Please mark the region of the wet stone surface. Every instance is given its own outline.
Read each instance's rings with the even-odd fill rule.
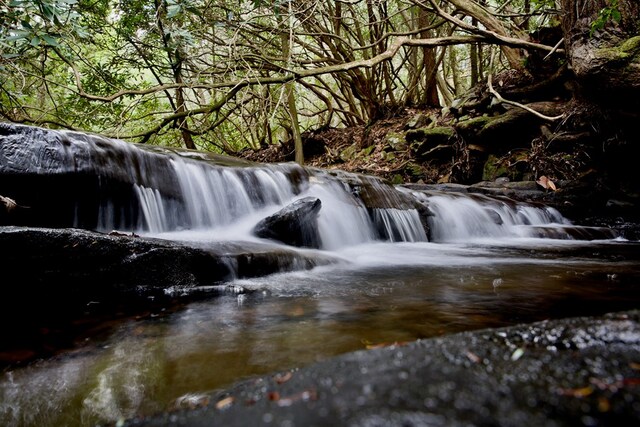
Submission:
[[[487,425],[515,426],[636,425],[640,420],[640,310],[610,314],[596,318],[572,318],[457,334],[350,353],[297,370],[286,371],[242,382],[226,391],[200,396],[183,409],[144,419],[129,420],[123,424],[130,426],[274,425],[279,426],[310,425],[346,425],[355,426],[418,425],[442,426]]]

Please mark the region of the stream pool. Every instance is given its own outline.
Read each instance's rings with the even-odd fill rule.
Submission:
[[[470,330],[565,317],[602,314],[606,312],[640,308],[640,243],[618,239],[592,242],[510,237],[470,240],[463,243],[366,243],[331,252],[337,263],[309,270],[236,281],[212,289],[212,295],[173,309],[106,322],[101,334],[78,337],[71,348],[23,366],[6,367],[0,378],[0,424],[4,426],[83,426],[112,424],[128,418],[202,403],[206,392],[227,387],[237,381],[277,370],[299,367],[350,351]]]

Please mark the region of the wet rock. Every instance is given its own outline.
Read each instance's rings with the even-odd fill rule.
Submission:
[[[132,306],[148,298],[162,297],[167,289],[188,293],[200,287],[220,284],[235,277],[255,277],[276,272],[310,268],[331,262],[328,256],[304,254],[278,246],[254,244],[245,242],[201,243],[171,241],[140,237],[134,234],[114,232],[107,234],[77,229],[58,229],[15,227],[0,227],[0,257],[3,267],[3,307],[13,309],[19,306],[28,309],[44,303],[53,307],[61,303],[70,304],[73,300],[81,307],[90,301],[118,300],[125,301],[131,297]]]
[[[436,127],[432,128],[424,128],[414,129],[406,132],[406,140],[410,145],[412,152],[419,158],[425,157],[430,151],[439,146],[448,146],[454,141],[455,135],[455,131],[449,127]]]
[[[172,161],[177,155],[191,160],[213,162],[217,164],[251,165],[250,162],[189,150],[178,150],[130,143],[81,132],[59,131],[36,127],[5,123],[0,123],[0,195],[13,199],[22,207],[0,217],[0,225],[13,225],[55,227],[78,227],[98,230],[98,213],[102,206],[113,204],[113,213],[121,213],[120,223],[137,224],[140,218],[140,207],[136,197],[136,186],[155,190],[169,203],[182,203],[182,191],[173,171]]]
[[[124,422],[128,426],[169,426],[320,425],[427,425],[440,426],[463,425],[538,425],[542,426],[635,425],[640,422],[640,373],[637,368],[640,357],[640,311],[611,314],[595,318],[572,318],[469,332],[346,354],[310,366],[247,380],[227,390],[211,394],[207,405],[194,410],[184,410]]]
[[[548,238],[564,240],[609,240],[619,237],[619,233],[615,230],[610,228],[604,227],[572,226],[561,226],[557,227],[549,226],[531,226],[526,229],[528,237],[543,238]]]
[[[407,149],[407,146],[404,134],[395,132],[390,132],[385,135],[386,146],[395,151],[403,151]]]
[[[423,113],[417,113],[406,122],[404,129],[411,129],[422,128],[427,126],[431,124],[434,120],[430,117]]]
[[[307,197],[297,200],[274,214],[262,220],[254,227],[253,232],[258,237],[277,240],[286,244],[299,247],[304,247],[319,248],[321,244],[317,223],[317,216],[321,207],[321,203],[320,199],[313,197]]]

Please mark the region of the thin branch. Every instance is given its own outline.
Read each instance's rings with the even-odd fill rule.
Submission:
[[[553,53],[557,51],[560,45],[564,42],[564,38],[561,38],[558,42],[553,48],[543,59],[543,60],[547,60]]]
[[[489,37],[485,34],[475,35],[445,37],[425,39],[416,39],[408,36],[398,37],[386,50],[375,56],[368,59],[357,60],[313,69],[290,70],[288,74],[274,77],[248,77],[237,80],[215,83],[172,83],[154,86],[146,89],[122,90],[107,96],[101,96],[89,94],[83,89],[81,75],[75,64],[56,49],[59,56],[71,69],[75,77],[77,90],[76,94],[84,98],[95,101],[110,102],[129,95],[136,95],[141,96],[171,89],[183,88],[198,89],[214,89],[231,88],[238,89],[249,86],[258,85],[281,84],[300,79],[334,73],[345,72],[360,68],[371,68],[380,63],[389,60],[394,57],[400,48],[404,46],[417,47],[431,47],[486,42],[492,40],[498,44],[547,50],[553,50],[551,47],[514,38],[501,36],[487,31]],[[563,51],[557,48],[558,52]]]

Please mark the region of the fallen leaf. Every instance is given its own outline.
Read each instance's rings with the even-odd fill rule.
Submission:
[[[640,385],[640,378],[626,378],[624,379],[623,380],[623,385]]]
[[[268,399],[272,401],[279,401],[280,399],[280,394],[277,392],[269,392],[268,395]]]
[[[317,400],[317,392],[312,389],[310,390],[306,390],[300,393],[294,395],[281,398],[277,399],[277,405],[281,407],[285,407],[290,406],[295,402],[300,400],[305,401],[313,400]]]
[[[466,355],[468,359],[475,363],[479,363],[481,360],[481,358],[477,355],[474,353],[470,351],[468,351],[467,350]]]
[[[229,407],[234,401],[235,400],[233,396],[229,396],[220,400],[215,404],[215,408],[220,410]]]
[[[516,348],[518,349],[514,350],[510,357],[511,361],[516,361],[521,358],[524,353],[524,349],[522,348]]]
[[[408,343],[406,342],[399,342],[395,341],[397,342],[386,342],[375,344],[368,344],[366,345],[366,349],[368,350],[387,347],[402,346],[406,345]]]
[[[544,175],[541,175],[536,182],[539,185],[545,189],[550,189],[554,191],[557,189],[555,183]]]
[[[199,407],[206,407],[209,403],[209,396],[202,394],[195,394],[189,393],[176,399],[173,405],[173,410],[186,409],[195,409]]]
[[[286,382],[290,380],[291,379],[293,375],[292,372],[286,372],[288,373],[280,374],[279,374],[275,376],[275,380],[277,384],[281,384]]]
[[[590,385],[586,387],[571,389],[562,389],[560,390],[560,394],[567,396],[569,396],[579,398],[586,397],[592,394],[594,390]]]
[[[547,183],[549,188],[554,191],[558,190],[557,189],[555,184],[552,180],[548,179]]]
[[[7,212],[10,212],[17,207],[17,205],[16,201],[8,197],[5,197],[0,195],[0,203],[4,204]]]
[[[611,407],[609,400],[604,397],[600,397],[598,400],[598,410],[601,412],[608,412],[610,409],[610,405]]]

